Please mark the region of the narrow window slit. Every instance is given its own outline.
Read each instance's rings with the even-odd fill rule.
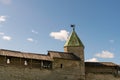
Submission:
[[[7,64],[10,64],[10,59],[7,59]]]
[[[28,65],[28,64],[26,60],[24,62],[25,67],[26,66]]]
[[[61,63],[60,68],[63,68],[63,64],[62,65]]]

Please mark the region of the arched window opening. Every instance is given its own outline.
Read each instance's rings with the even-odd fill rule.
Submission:
[[[28,64],[28,63],[25,59],[24,64],[26,67]]]
[[[7,62],[7,64],[10,64],[10,59],[8,57]]]
[[[52,67],[52,62],[48,61],[41,61],[41,68],[47,69],[51,69]]]

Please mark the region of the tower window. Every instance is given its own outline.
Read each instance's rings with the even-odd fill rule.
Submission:
[[[61,63],[60,68],[63,68],[63,64],[62,65]]]

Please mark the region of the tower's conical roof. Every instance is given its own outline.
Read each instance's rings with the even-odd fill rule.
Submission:
[[[73,29],[72,32],[70,36],[66,42],[64,46],[65,47],[75,47],[79,46],[84,47],[83,43],[82,42],[79,38],[75,31],[74,27],[73,26],[70,26],[74,28]]]

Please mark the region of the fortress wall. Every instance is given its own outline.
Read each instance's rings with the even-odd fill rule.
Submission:
[[[80,64],[80,60],[72,60],[58,59],[54,59],[53,65],[53,69],[60,69],[64,71],[63,74],[61,71],[62,74],[67,75],[71,75],[67,77],[69,78],[72,77],[73,77],[73,80],[84,80],[84,76],[83,73],[85,72],[81,72],[84,70],[80,70],[84,68],[80,68],[84,66]],[[61,69],[61,65],[62,63],[62,67]],[[69,80],[69,79],[68,78],[68,80]]]
[[[116,73],[116,69],[111,67],[95,67],[97,68],[90,67],[86,67],[86,73],[85,75],[86,79],[84,79],[83,73],[80,67],[82,67],[82,66],[79,60],[71,60],[55,58],[54,61],[46,61],[30,59],[20,58],[14,57],[0,56],[0,80],[120,80],[120,76],[118,76],[115,74],[113,73]],[[7,61],[8,57],[10,59],[10,63],[8,65]],[[24,64],[24,61],[27,61],[27,65]],[[49,66],[48,68],[49,64],[53,65],[50,68]],[[45,65],[42,65],[43,64]]]
[[[74,68],[79,69],[80,68],[79,65],[80,67],[80,62],[76,60],[72,60],[60,59],[54,59],[53,66],[54,69],[60,68],[62,69],[63,67],[63,69],[67,68],[68,69],[73,69]],[[62,64],[62,68],[61,68],[61,64]]]
[[[115,67],[103,66],[86,66],[85,70],[86,68],[86,72],[87,72],[90,73],[88,72],[95,73],[109,73],[116,74],[117,73],[117,69]]]
[[[53,62],[49,61],[46,61],[34,59],[20,58],[16,57],[4,56],[0,56],[0,65],[4,65],[2,66],[6,65],[13,66],[19,67],[18,66],[22,67],[35,68],[44,68],[44,65],[47,66],[49,64]],[[49,68],[51,68],[51,65],[49,65]],[[9,62],[8,60],[9,58]],[[43,65],[41,64],[45,64]]]
[[[102,73],[104,74],[99,73],[95,74],[96,73],[87,73],[86,76],[86,80],[120,80],[120,77],[118,77],[112,74],[108,74]]]
[[[71,69],[68,70],[64,69],[53,69],[55,70],[51,69],[52,70],[48,69],[41,69],[37,68],[19,67],[8,65],[4,66],[0,66],[0,80],[80,80],[79,77],[79,75],[75,74],[73,69],[69,70]]]
[[[86,66],[86,80],[120,80],[120,76],[119,76],[117,67],[111,66]]]
[[[9,80],[7,79],[12,80],[82,80],[80,76],[81,76],[80,74],[80,70],[79,65],[80,67],[79,61],[73,60],[56,59],[52,62],[48,61],[35,60],[29,59],[20,58],[14,57],[0,56],[0,80]],[[52,68],[48,68],[43,66],[44,67],[41,67],[41,63],[42,61],[45,65],[45,66],[49,64],[49,63],[53,63]],[[8,65],[7,61],[8,57],[10,59],[10,63]],[[24,65],[24,61],[27,60],[27,65]],[[62,63],[62,67],[61,69],[61,65]]]
[[[52,76],[51,79],[48,78],[51,76],[51,71],[47,70],[43,70],[32,68],[25,68],[21,67],[9,66],[0,66],[0,80],[48,80],[52,80]]]
[[[14,66],[10,65],[0,65],[0,80],[82,80],[79,74],[80,70],[79,72],[79,69],[75,68],[64,68],[60,69],[62,68],[47,69],[33,68],[25,67],[17,66],[17,67],[13,65]],[[92,73],[86,73],[86,80],[120,80],[120,77],[116,77],[116,76],[112,74]],[[75,63],[79,64],[76,62],[75,62]],[[70,63],[69,61],[68,64]],[[73,63],[72,61],[71,63]]]
[[[6,60],[4,56],[0,56],[0,65],[2,65],[6,64]]]

